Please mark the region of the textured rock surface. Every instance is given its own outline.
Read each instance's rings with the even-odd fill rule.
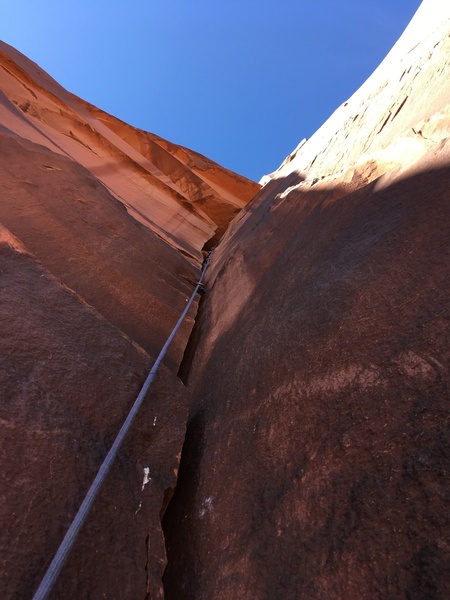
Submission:
[[[427,1],[394,52],[364,87],[291,157],[233,223],[215,254],[208,280],[208,291],[195,337],[198,342],[187,379],[193,402],[177,488],[164,522],[169,561],[165,576],[166,599],[250,599],[397,598],[444,599],[450,596],[448,472],[449,468],[449,409],[450,153],[448,127],[449,9],[441,3]],[[357,106],[367,109],[352,126],[344,112]]]
[[[259,186],[190,151],[124,124],[70,94],[21,54],[3,43],[0,47],[0,178],[3,186],[0,207],[0,357],[0,467],[4,476],[0,502],[0,587],[2,599],[30,598],[36,588],[138,392],[150,366],[182,312],[198,278],[203,246],[211,244]],[[187,414],[187,392],[176,375],[197,309],[196,302],[170,349],[162,372],[147,399],[59,579],[53,597],[80,599],[162,598],[161,576],[165,566],[165,549],[159,518],[175,485]]]
[[[425,155],[435,153],[450,135],[450,95],[448,85],[448,74],[450,58],[450,42],[449,33],[450,5],[439,0],[425,0],[404,33],[381,64],[355,94],[334,112],[324,125],[308,140],[303,140],[276,172],[263,180],[278,179],[296,173],[306,180],[302,187],[322,184],[328,187],[335,187],[337,183],[345,184],[346,189],[358,187],[393,169],[407,169]]]
[[[0,242],[0,279],[2,308],[0,312],[2,365],[0,370],[1,412],[0,460],[2,467],[0,581],[3,598],[30,598],[64,534],[145,377],[150,357],[44,270],[7,231],[2,230]],[[125,445],[59,580],[54,598],[103,598],[144,597],[148,586],[157,598],[164,564],[164,544],[159,525],[159,515],[165,490],[174,486],[181,444],[184,436],[187,399],[183,385],[165,369]],[[151,480],[141,492],[144,468],[148,468]],[[146,549],[146,538],[152,541]]]

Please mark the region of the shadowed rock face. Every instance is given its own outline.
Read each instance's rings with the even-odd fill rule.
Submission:
[[[449,193],[449,168],[415,175],[376,193],[372,185],[330,204],[325,193],[292,194],[253,229],[246,234],[213,283],[203,310],[199,345],[188,382],[194,402],[176,494],[166,521],[170,565],[166,574],[168,598],[320,598],[429,597],[445,598],[448,584],[445,500],[449,454],[447,413],[449,393],[448,369]],[[268,248],[256,256],[253,247]]]
[[[147,371],[149,356],[44,270],[7,231],[2,230],[0,241],[0,279],[2,306],[0,313],[2,366],[0,370],[1,418],[0,456],[2,472],[0,587],[4,598],[30,598],[59,544],[127,413]],[[118,588],[128,597],[144,596],[148,588],[158,598],[165,556],[159,516],[165,490],[175,485],[181,443],[184,438],[187,397],[182,385],[168,370],[164,369],[106,483],[59,579],[54,598],[116,598]],[[143,490],[142,485],[146,468],[151,479]]]
[[[190,417],[176,492],[164,520],[169,562],[165,575],[166,599],[273,599],[374,598],[443,599],[450,597],[449,526],[448,522],[449,406],[450,156],[446,89],[449,75],[449,10],[436,2],[425,2],[393,56],[347,104],[367,106],[367,119],[351,127],[344,116],[335,115],[274,174],[256,198],[234,220],[214,255],[196,334],[197,348],[184,372],[192,398]],[[378,136],[369,134],[375,115],[383,114],[405,85],[400,76],[391,84],[390,75],[411,60],[408,101]],[[412,151],[389,163],[385,157],[396,152],[399,141]],[[428,139],[418,122],[427,123],[433,129],[432,144]],[[332,130],[340,143],[322,144]],[[361,173],[358,159],[373,166]]]

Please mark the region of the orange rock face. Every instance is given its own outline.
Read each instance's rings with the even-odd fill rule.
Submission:
[[[200,259],[203,245],[219,231],[223,232],[232,216],[250,200],[260,188],[257,184],[231,172],[196,153],[129,126],[67,92],[37,66],[12,48],[2,42],[0,46],[2,100],[0,104],[0,122],[7,128],[9,135],[15,135],[46,147],[56,154],[70,158],[84,167],[126,207],[130,214],[173,246],[185,253],[193,262]]]
[[[54,275],[146,350],[155,355],[181,312],[202,258],[202,249],[215,243],[233,216],[259,189],[258,185],[223,168],[198,154],[165,141],[151,134],[132,128],[70,94],[25,57],[5,44],[0,44],[2,102],[0,108],[3,197],[0,209],[0,220]],[[180,344],[171,350],[172,367],[179,364],[192,321],[186,323]]]
[[[261,187],[195,153],[128,126],[68,93],[33,63],[5,44],[0,44],[0,176],[2,183],[0,210],[1,368],[0,463],[4,478],[0,516],[2,522],[0,572],[2,598],[31,598],[142,384],[150,366],[182,312],[198,278],[204,247],[212,246],[235,214]],[[134,426],[59,579],[53,597],[66,598],[161,598],[165,551],[159,517],[175,485],[188,407],[186,390],[176,375],[193,323],[197,300],[165,359],[165,365]]]
[[[128,338],[49,274],[8,232],[2,231],[0,239],[0,279],[2,302],[0,314],[2,367],[0,371],[1,407],[0,455],[2,474],[0,586],[4,598],[31,598],[126,415],[148,369],[149,357]],[[180,450],[184,437],[188,397],[180,382],[165,368],[131,432],[60,576],[52,598],[114,598],[119,588],[127,598],[150,591],[155,598],[162,597],[160,591],[165,555],[159,519],[165,491],[175,485]],[[151,480],[142,487],[146,471]]]
[[[450,235],[450,153],[449,118],[450,8],[438,2],[425,2],[392,53],[362,88],[312,138],[300,146],[268,180],[261,192],[235,219],[215,252],[208,280],[207,293],[196,331],[197,348],[185,370],[192,403],[177,489],[164,521],[169,559],[165,577],[167,599],[303,599],[446,598],[450,597],[448,498],[449,439]]]
[[[197,279],[202,255],[227,231],[214,252],[203,301],[194,327],[195,304],[176,340],[57,583],[52,598],[164,598],[169,600],[370,599],[445,600],[450,597],[448,499],[449,440],[450,234],[450,8],[435,0],[425,0],[405,33],[371,78],[308,140],[300,144],[249,203],[259,186],[188,150],[126,124],[68,93],[35,65],[7,45],[1,44],[0,157],[2,196],[0,207],[1,366],[0,463],[4,478],[0,507],[1,523],[0,588],[5,599],[31,598],[137,393],[151,363],[181,313]]]

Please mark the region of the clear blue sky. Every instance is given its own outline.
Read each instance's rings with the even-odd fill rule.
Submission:
[[[358,88],[382,60],[402,32],[420,4],[419,0],[79,0],[0,0],[0,37],[36,62],[68,90],[133,125],[199,151],[229,168],[257,180],[264,174],[275,170],[302,138],[311,136],[330,114]]]

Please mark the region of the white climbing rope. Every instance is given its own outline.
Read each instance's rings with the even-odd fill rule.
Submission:
[[[57,579],[65,561],[89,513],[95,499],[116,457],[119,449],[130,428],[135,417],[153,381],[161,363],[169,347],[188,312],[196,295],[202,286],[203,279],[211,257],[212,250],[203,263],[200,278],[183,312],[164,345],[148,375],[131,409],[116,438],[104,460],[81,505],[32,599],[35,600],[46,600],[52,589]]]

